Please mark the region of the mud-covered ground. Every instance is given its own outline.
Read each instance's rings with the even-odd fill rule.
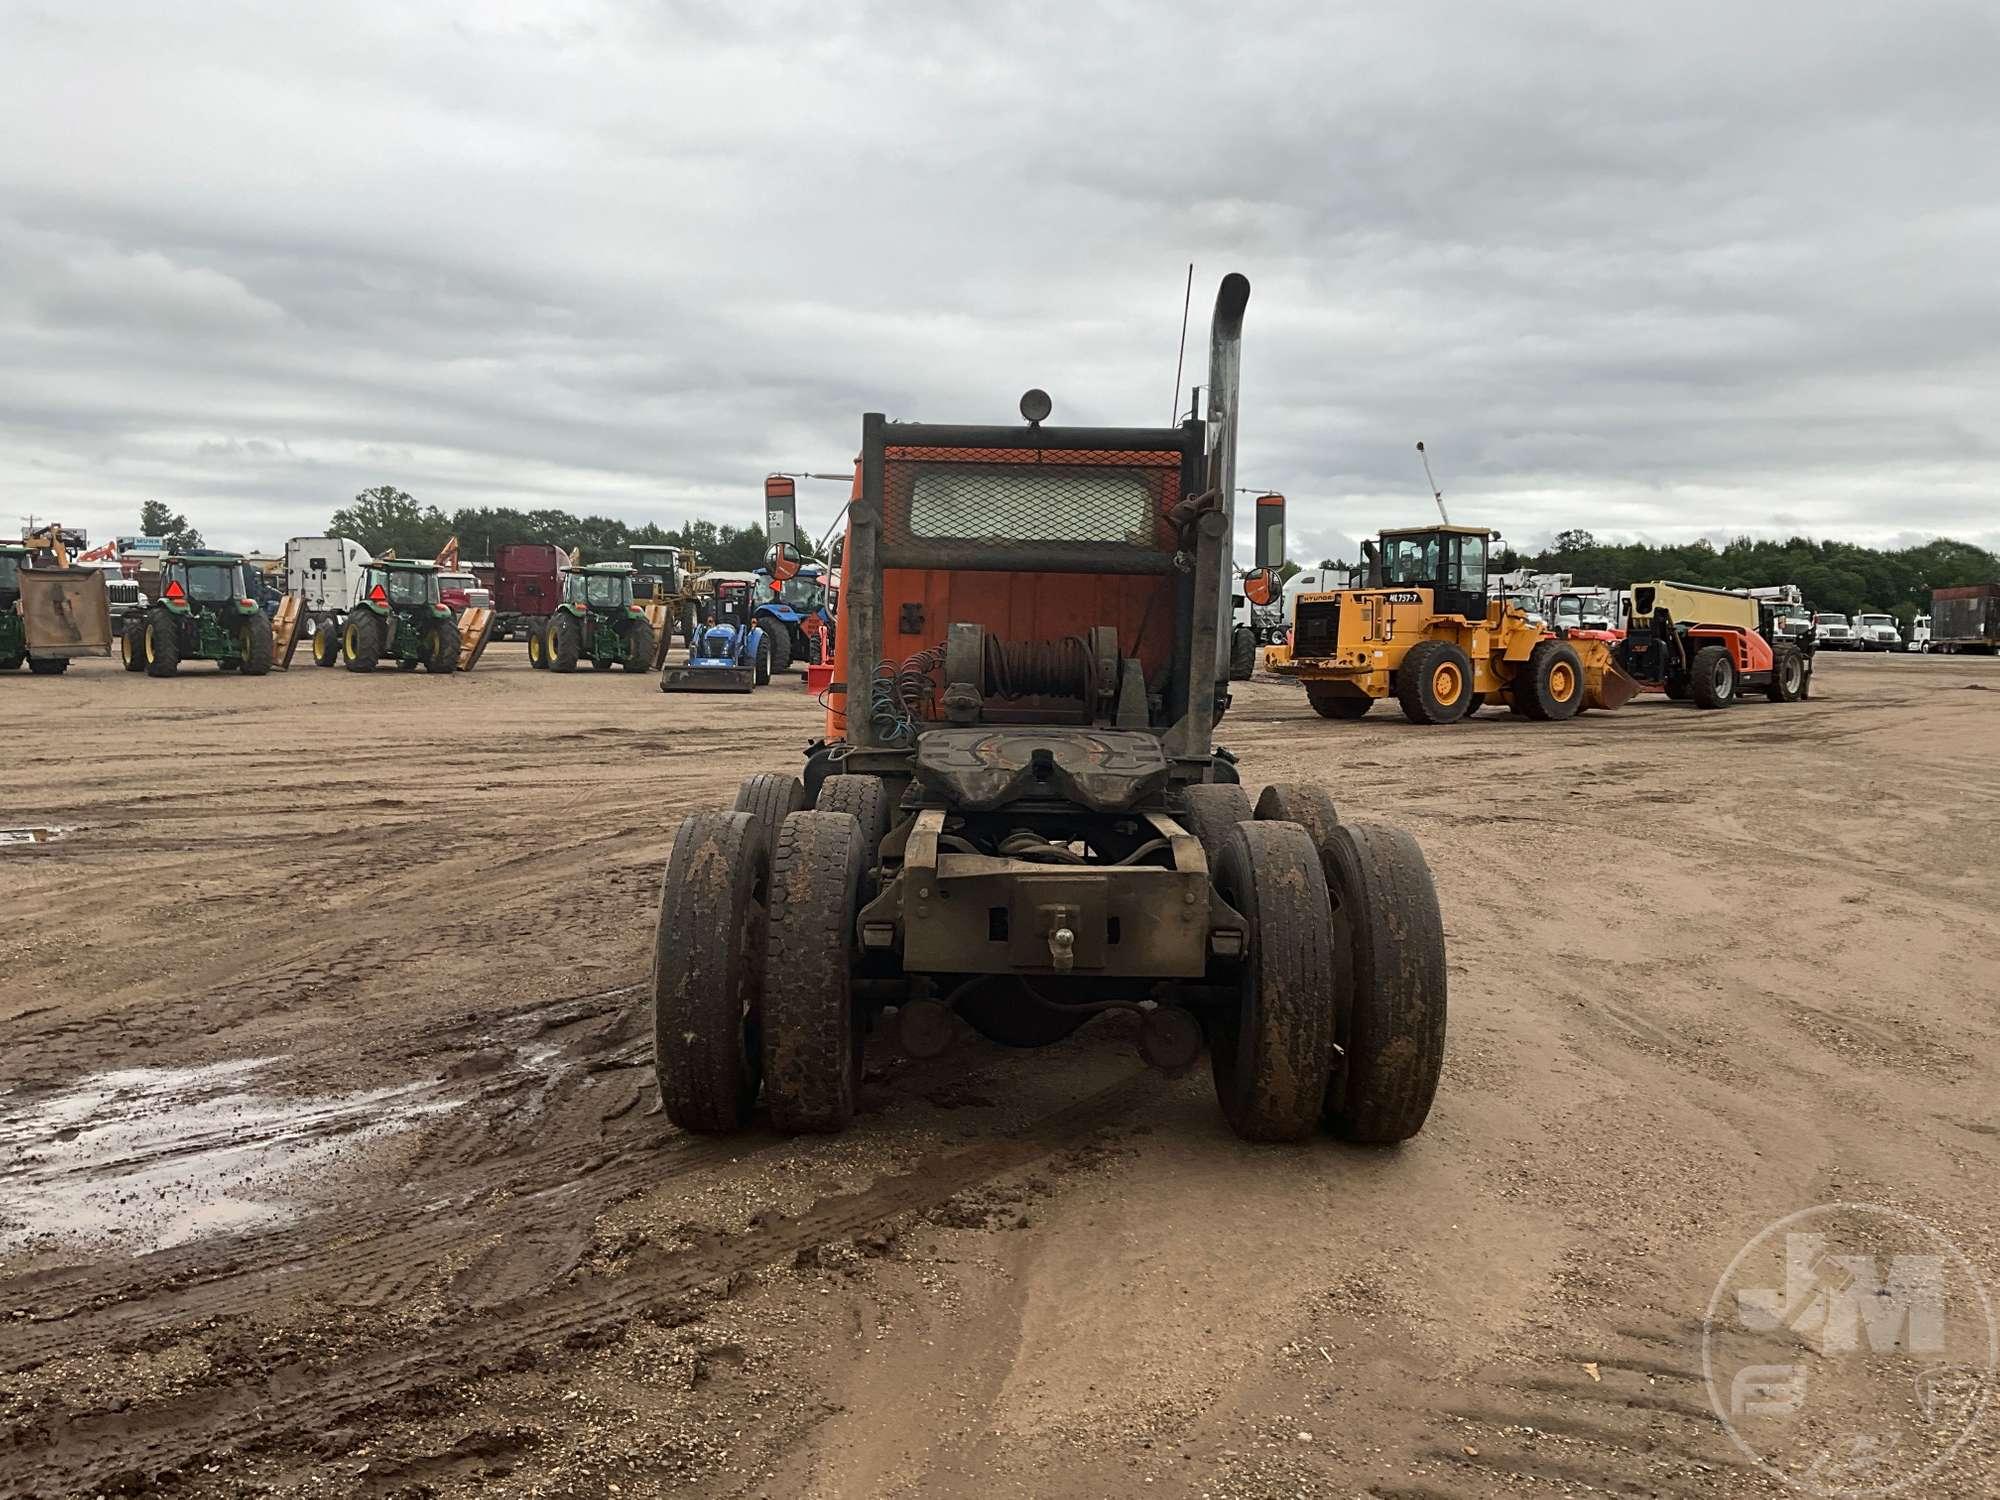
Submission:
[[[681,812],[727,801],[740,775],[793,766],[819,715],[796,686],[736,699],[662,697],[649,677],[532,674],[515,646],[453,680],[298,669],[251,682],[196,668],[161,683],[90,661],[62,678],[0,681],[0,825],[57,827],[51,842],[0,846],[0,1494],[770,1496],[1733,1496],[1783,1492],[1717,1422],[1703,1378],[1703,1317],[1730,1260],[1767,1224],[1817,1203],[1859,1200],[1920,1214],[2000,1289],[1999,669],[1981,660],[1823,657],[1815,701],[1707,714],[1657,701],[1556,726],[1491,713],[1451,729],[1320,722],[1288,683],[1245,685],[1224,728],[1248,782],[1319,779],[1344,811],[1413,828],[1434,864],[1451,943],[1452,1024],[1443,1087],[1426,1133],[1401,1150],[1247,1147],[1227,1133],[1203,1069],[1177,1080],[1146,1072],[1116,1017],[1045,1053],[1011,1053],[971,1039],[923,1064],[874,1039],[862,1119],[840,1139],[689,1138],[656,1113],[643,992],[660,867]],[[1918,1495],[2000,1493],[2000,1413],[1992,1413]],[[1813,1381],[1911,1408],[1890,1355],[1814,1362]]]

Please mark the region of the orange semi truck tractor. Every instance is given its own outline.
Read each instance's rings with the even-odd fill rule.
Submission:
[[[761,1106],[780,1131],[837,1131],[854,1117],[864,1034],[883,1026],[909,1055],[936,1055],[966,1026],[1005,1045],[1055,1043],[1098,1015],[1123,1011],[1143,1060],[1174,1074],[1208,1056],[1222,1115],[1245,1140],[1294,1141],[1322,1126],[1351,1141],[1398,1142],[1421,1129],[1438,1083],[1447,1015],[1444,933],[1428,865],[1408,833],[1346,815],[1316,782],[1245,790],[1214,729],[1228,701],[1234,474],[1245,278],[1221,282],[1211,331],[1207,419],[1165,428],[1054,426],[1047,394],[1028,391],[1018,424],[945,425],[863,416],[861,474],[842,549],[835,686],[825,739],[808,748],[803,770],[750,776],[729,811],[697,812],[680,822],[664,876],[652,978],[656,1071],[665,1112],[682,1129],[719,1132],[746,1127]]]

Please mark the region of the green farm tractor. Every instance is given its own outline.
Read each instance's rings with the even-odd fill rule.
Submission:
[[[443,602],[435,563],[426,561],[382,559],[364,565],[360,596],[347,616],[341,639],[341,662],[350,672],[370,672],[383,660],[393,661],[399,670],[449,674],[457,670],[461,638],[452,612]]]
[[[619,664],[632,673],[651,670],[656,636],[642,609],[634,601],[634,573],[629,565],[596,565],[570,569],[565,575],[564,598],[549,618],[540,642],[530,641],[531,660],[556,672],[573,672],[581,661],[588,661],[595,669],[607,669]]]
[[[126,671],[158,677],[174,676],[183,661],[214,661],[221,671],[261,677],[272,669],[274,650],[272,626],[261,605],[261,588],[242,557],[218,553],[198,553],[162,559],[158,595],[146,613],[129,618],[120,637],[121,659]]]
[[[31,653],[28,646],[26,620],[17,607],[21,593],[20,574],[31,565],[32,552],[26,546],[0,546],[0,671],[13,672],[26,662],[35,675],[56,675],[66,670],[69,664],[68,656],[47,656]]]

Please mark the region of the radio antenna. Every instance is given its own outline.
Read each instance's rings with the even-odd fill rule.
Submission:
[[[1449,518],[1441,492],[1437,487],[1429,465],[1427,453],[1424,442],[1420,440],[1415,445],[1421,457],[1427,481],[1433,490],[1433,496],[1438,508],[1441,519],[1445,525],[1450,525]]]
[[[1170,425],[1179,421],[1178,395],[1183,377],[1186,334],[1188,325],[1194,263],[1190,262],[1188,268],[1180,342],[1177,360]]]

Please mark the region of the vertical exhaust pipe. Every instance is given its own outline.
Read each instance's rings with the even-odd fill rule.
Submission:
[[[1239,415],[1241,335],[1251,284],[1241,273],[1227,273],[1219,285],[1212,317],[1208,374],[1207,434],[1209,451],[1209,487],[1219,492],[1224,523],[1220,574],[1214,593],[1217,622],[1215,673],[1219,681],[1228,681],[1231,630],[1233,623],[1232,594],[1236,461]]]
[[[1178,754],[1205,755],[1211,750],[1217,695],[1227,682],[1232,603],[1233,500],[1240,377],[1240,340],[1251,285],[1245,276],[1232,272],[1224,277],[1218,289],[1211,324],[1205,439],[1208,453],[1207,489],[1218,496],[1219,507],[1199,519],[1194,576],[1194,605],[1189,656],[1188,702]]]

